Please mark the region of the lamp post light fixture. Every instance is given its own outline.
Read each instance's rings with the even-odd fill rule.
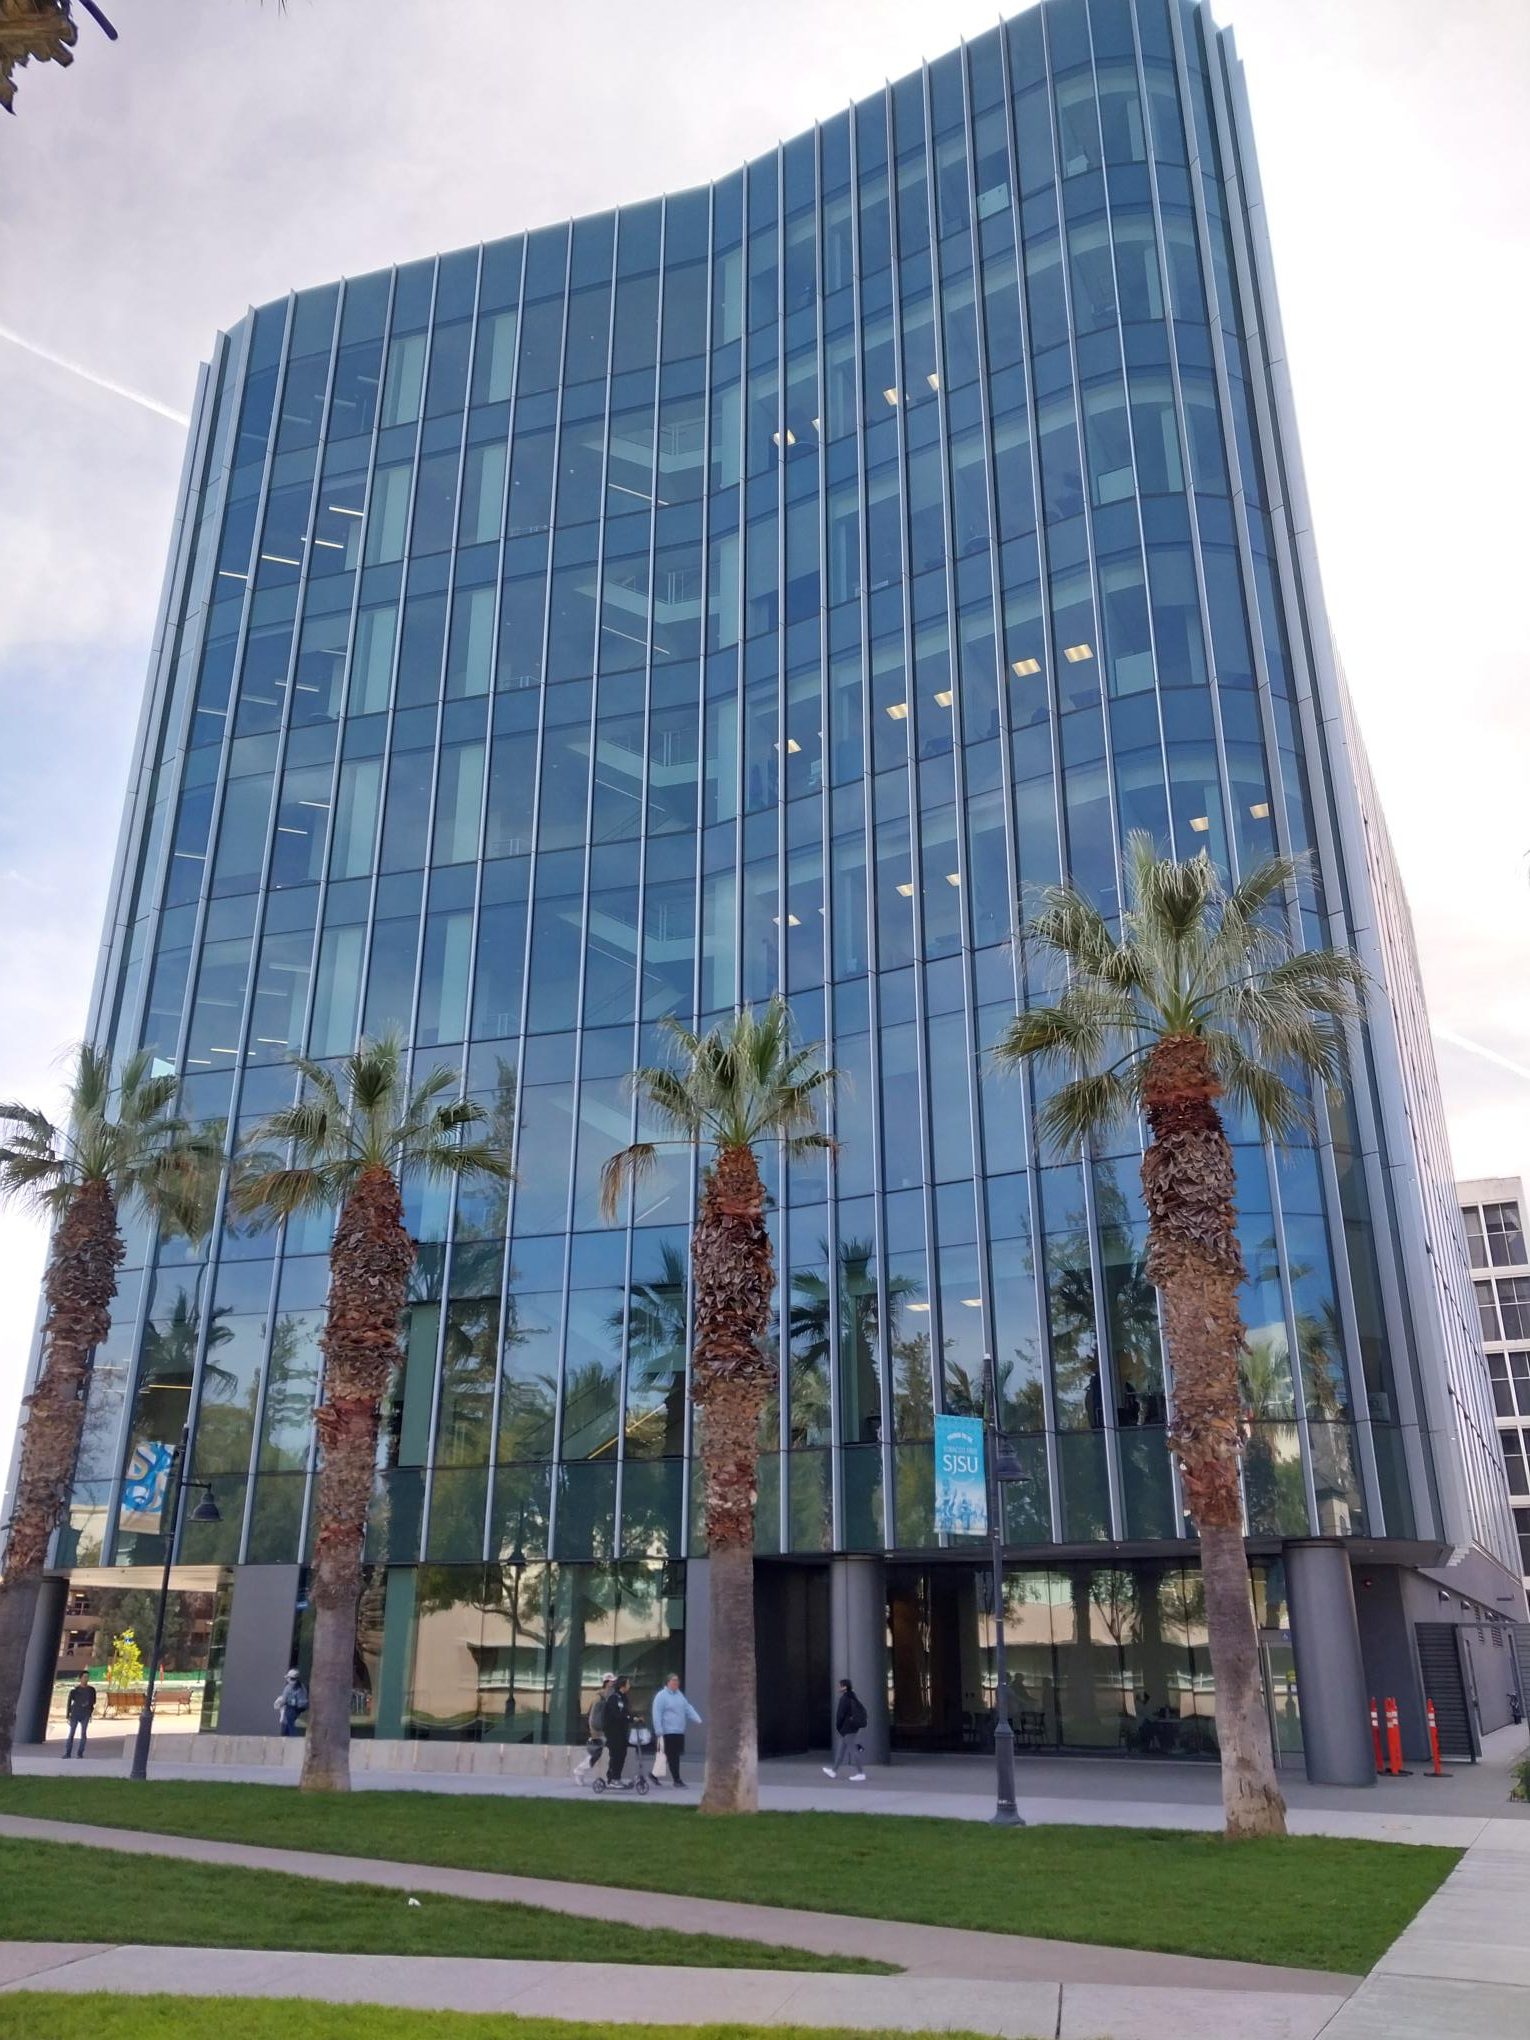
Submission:
[[[995,1751],[996,1765],[996,1807],[989,1824],[1006,1828],[1026,1825],[1018,1810],[1015,1778],[1014,1731],[1011,1720],[1004,1620],[1003,1550],[1004,1535],[1003,1512],[1006,1483],[1027,1479],[1000,1421],[997,1376],[992,1353],[985,1353],[987,1450],[984,1455],[988,1492],[992,1607],[994,1626],[996,1689]]]
[[[138,1723],[129,1777],[141,1781],[146,1779],[153,1724],[153,1699],[164,1639],[171,1571],[181,1529],[187,1488],[202,1489],[203,1497],[192,1512],[191,1521],[212,1524],[222,1520],[209,1482],[185,1480],[184,1471],[189,1441],[189,1425],[183,1425],[167,1474],[165,1514],[169,1524],[157,1606],[153,1641],[147,1667],[145,1695]]]

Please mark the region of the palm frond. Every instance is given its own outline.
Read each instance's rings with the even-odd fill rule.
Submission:
[[[701,1129],[701,1110],[691,1089],[679,1072],[671,1068],[648,1066],[634,1071],[629,1079],[629,1085],[649,1114],[662,1125],[685,1137],[694,1137]]]
[[[306,1097],[271,1114],[252,1128],[248,1138],[249,1148],[292,1145],[299,1153],[315,1160],[329,1151],[338,1131],[345,1125],[343,1111],[338,1117],[327,1100]]]
[[[1041,1102],[1036,1115],[1037,1131],[1042,1140],[1068,1149],[1130,1121],[1136,1113],[1138,1096],[1134,1063],[1121,1070],[1099,1071],[1078,1075]]]
[[[339,1172],[325,1167],[292,1166],[272,1157],[252,1157],[249,1164],[236,1175],[230,1189],[230,1203],[240,1215],[250,1219],[258,1226],[339,1204],[344,1185]]]
[[[624,1192],[630,1187],[635,1188],[644,1177],[651,1174],[657,1165],[657,1146],[651,1142],[636,1142],[610,1156],[602,1168],[599,1206],[602,1217],[610,1223],[618,1217]]]
[[[1175,945],[1192,941],[1201,930],[1204,916],[1218,889],[1216,869],[1204,853],[1187,860],[1162,859],[1154,853],[1151,836],[1139,831],[1129,835],[1127,847],[1127,924],[1151,945]]]
[[[1028,1007],[1016,1015],[991,1051],[998,1066],[1013,1069],[1034,1061],[1043,1069],[1085,1070],[1104,1056],[1135,1040],[1143,1029],[1136,1008],[1126,996],[1092,985],[1074,982],[1053,1005]]]
[[[1118,938],[1096,906],[1076,888],[1067,884],[1037,888],[1032,896],[1033,906],[1021,930],[1022,947],[1051,952],[1063,960],[1071,971],[1084,976],[1111,979],[1119,966]]]
[[[1215,1074],[1230,1102],[1251,1113],[1264,1136],[1277,1141],[1311,1125],[1311,1113],[1306,1099],[1277,1071],[1249,1054],[1237,1036],[1220,1029],[1208,1031],[1205,1038]]]
[[[789,1138],[785,1144],[786,1152],[791,1159],[802,1159],[814,1153],[826,1153],[832,1156],[839,1153],[839,1143],[827,1133],[819,1130]]]

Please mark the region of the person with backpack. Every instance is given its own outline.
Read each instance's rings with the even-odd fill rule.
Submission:
[[[76,1732],[79,1736],[79,1757],[83,1760],[89,1725],[97,1703],[97,1694],[87,1671],[82,1671],[76,1684],[68,1690],[66,1709],[68,1728],[64,1757],[68,1759],[74,1752]]]
[[[834,1716],[835,1742],[833,1764],[822,1767],[826,1776],[836,1779],[841,1764],[850,1766],[850,1782],[865,1782],[864,1747],[861,1736],[868,1722],[868,1712],[847,1677],[839,1681],[839,1695]]]
[[[298,1731],[298,1721],[308,1708],[308,1695],[297,1669],[292,1667],[286,1676],[283,1687],[274,1704],[274,1711],[279,1715],[281,1736],[294,1737]]]

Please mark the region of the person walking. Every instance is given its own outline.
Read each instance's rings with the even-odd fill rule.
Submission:
[[[285,1738],[295,1736],[299,1719],[308,1709],[308,1695],[297,1669],[292,1667],[286,1675],[283,1687],[274,1704],[274,1711],[279,1715],[281,1736]]]
[[[652,1709],[652,1727],[663,1753],[671,1782],[676,1789],[684,1786],[680,1768],[684,1753],[686,1721],[700,1723],[701,1718],[681,1689],[679,1673],[671,1673],[655,1697]]]
[[[622,1776],[631,1740],[633,1723],[630,1694],[631,1682],[628,1676],[617,1677],[605,1700],[602,1716],[603,1731],[608,1751],[607,1787],[625,1790],[633,1789],[631,1781],[624,1781]]]
[[[614,1674],[603,1675],[599,1690],[589,1710],[587,1721],[588,1737],[584,1756],[576,1767],[574,1774],[576,1782],[587,1783],[592,1779],[606,1750],[604,1738],[604,1714],[607,1699],[614,1685]]]
[[[76,1732],[79,1736],[79,1758],[84,1759],[88,1728],[97,1703],[97,1694],[87,1671],[80,1671],[78,1682],[68,1690],[66,1709],[68,1728],[64,1758],[73,1754]]]
[[[854,1690],[850,1679],[840,1679],[834,1724],[836,1738],[833,1763],[823,1767],[825,1776],[836,1779],[841,1764],[850,1765],[850,1782],[866,1782],[866,1775],[863,1768],[864,1747],[860,1737],[868,1722],[867,1710]]]

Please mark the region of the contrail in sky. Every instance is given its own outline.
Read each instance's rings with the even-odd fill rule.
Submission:
[[[1431,1023],[1431,1031],[1437,1040],[1459,1048],[1504,1069],[1530,1083],[1530,1068],[1509,1059],[1450,1029]]]
[[[6,327],[0,325],[0,337],[36,357],[112,394],[128,400],[155,414],[184,427],[189,424],[188,416],[174,410],[152,397],[123,385],[35,343]]]

